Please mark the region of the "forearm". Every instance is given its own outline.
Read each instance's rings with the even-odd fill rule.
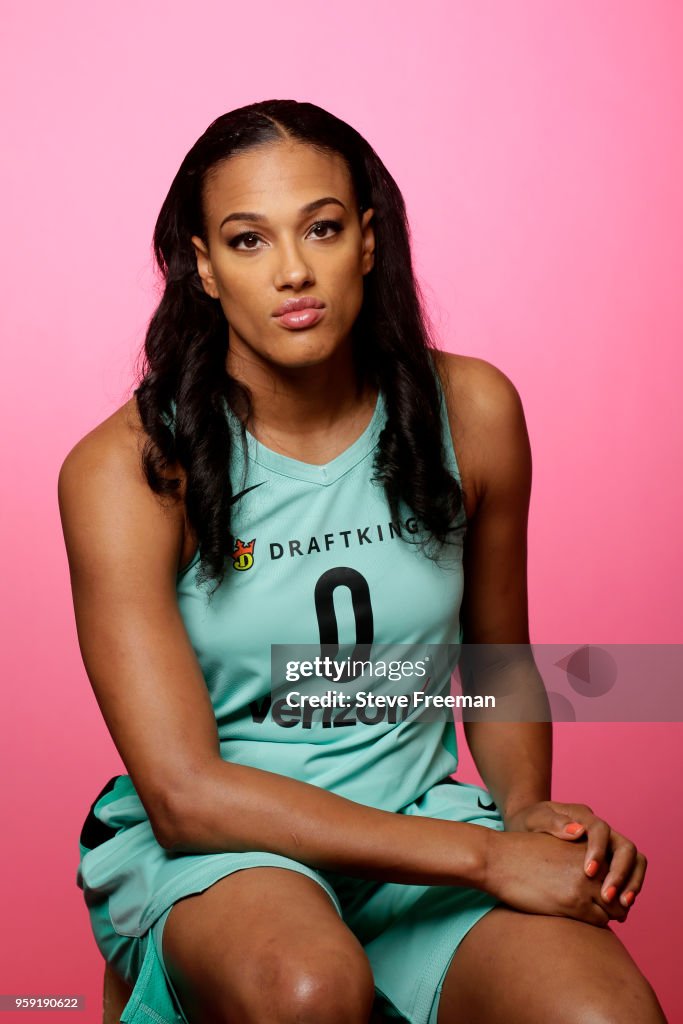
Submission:
[[[178,853],[268,851],[297,860],[315,868],[366,878],[412,884],[457,885],[486,889],[488,851],[493,833],[486,827],[432,818],[403,815],[366,806],[313,785],[274,773],[215,759],[197,775],[185,798],[178,796],[165,847]]]
[[[466,739],[474,761],[482,779],[503,817],[509,817],[521,808],[529,804],[550,799],[551,795],[552,751],[552,724],[548,722],[493,722],[478,721],[464,723]]]
[[[460,672],[465,692],[477,694],[490,693],[496,696],[496,710],[472,721],[463,721],[466,739],[479,773],[504,818],[508,818],[523,806],[550,798],[552,763],[552,724],[550,720],[550,708],[544,683],[533,658],[530,644],[471,644],[464,647],[460,664]]]

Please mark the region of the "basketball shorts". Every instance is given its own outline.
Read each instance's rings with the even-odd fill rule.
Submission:
[[[120,1021],[126,1024],[188,1024],[164,963],[162,948],[163,927],[175,901],[190,894],[202,892],[221,877],[252,867],[270,866],[291,869],[312,878],[325,889],[340,916],[362,943],[373,971],[376,993],[376,1006],[385,1016],[414,1024],[436,1024],[441,987],[454,954],[469,929],[500,902],[485,892],[467,887],[415,885],[360,879],[315,869],[297,861],[269,852],[202,855],[201,859],[215,868],[207,875],[198,869],[193,882],[185,872],[183,887],[142,935],[125,935],[112,918],[109,895],[99,899],[85,894],[96,943],[105,958],[134,989]],[[478,824],[501,831],[504,823],[487,790],[448,777],[398,813]]]

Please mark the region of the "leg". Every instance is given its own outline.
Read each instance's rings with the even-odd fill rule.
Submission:
[[[194,1024],[248,1024],[266,1021],[277,1024],[368,1024],[374,1000],[374,982],[371,968],[361,944],[340,917],[325,891],[313,880],[292,870],[270,867],[242,869],[220,880],[202,893],[181,899],[172,909],[163,929],[162,950],[166,967],[187,1018]]]
[[[132,989],[117,973],[111,964],[106,963],[104,974],[103,989],[103,1013],[102,1024],[118,1024],[123,1011],[130,997]]]
[[[471,1020],[483,1024],[548,1024],[624,1024],[666,1024],[666,1020],[653,990],[613,931],[567,918],[522,913],[506,907],[495,907],[475,924],[458,947],[445,977],[439,1005],[438,1024],[456,1024]]]

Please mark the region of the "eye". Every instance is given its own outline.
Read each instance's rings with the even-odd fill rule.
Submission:
[[[319,221],[314,224],[311,229],[313,231],[330,228],[334,229],[334,233],[337,234],[342,230],[342,226],[339,222],[332,220],[322,220],[324,221]],[[322,236],[315,236],[320,238]],[[329,235],[324,237],[330,237]]]
[[[243,233],[236,236],[232,239],[228,243],[231,248],[238,249],[238,243],[244,240],[249,240],[256,239],[259,237],[255,234],[250,232],[248,233]],[[247,251],[252,251],[255,247],[251,246],[247,246]]]

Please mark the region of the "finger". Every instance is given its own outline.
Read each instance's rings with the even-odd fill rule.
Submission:
[[[531,816],[529,820],[529,828],[536,832],[543,832],[569,841],[585,836],[585,825],[571,816],[563,813],[550,814],[546,812],[543,816],[539,816],[536,824]]]
[[[598,904],[603,912],[607,915],[608,921],[615,921],[622,924],[627,919],[630,909],[616,901],[612,904],[606,904],[599,902]]]
[[[575,839],[584,836],[586,832],[586,829],[583,823],[573,820],[565,818],[565,822],[562,826],[562,830],[559,834],[561,838]]]
[[[630,908],[624,906],[617,901],[614,902],[613,908],[608,912],[610,920],[620,923],[623,923],[627,920]]]
[[[622,892],[619,898],[620,903],[626,907],[631,907],[636,897],[642,888],[647,868],[647,858],[640,852],[637,853],[635,866],[630,876],[624,883]]]
[[[608,901],[604,899],[598,883],[596,882],[592,898],[608,916],[610,920],[615,920],[621,922],[625,921],[629,912],[629,908],[625,906],[615,899]]]
[[[566,815],[569,821],[585,822],[596,817],[593,811],[588,805],[563,803],[552,801],[550,805],[555,812]]]
[[[610,848],[612,852],[609,870],[602,884],[602,898],[610,903],[622,889],[627,879],[631,876],[636,864],[638,850],[633,842],[611,829],[610,836]]]
[[[606,927],[609,923],[610,917],[604,908],[596,901],[592,900],[587,910],[587,915],[579,918],[599,927]]]
[[[595,877],[601,865],[606,862],[611,829],[607,823],[601,819],[595,817],[586,822],[587,838],[587,845],[584,866],[585,873],[590,877]]]

